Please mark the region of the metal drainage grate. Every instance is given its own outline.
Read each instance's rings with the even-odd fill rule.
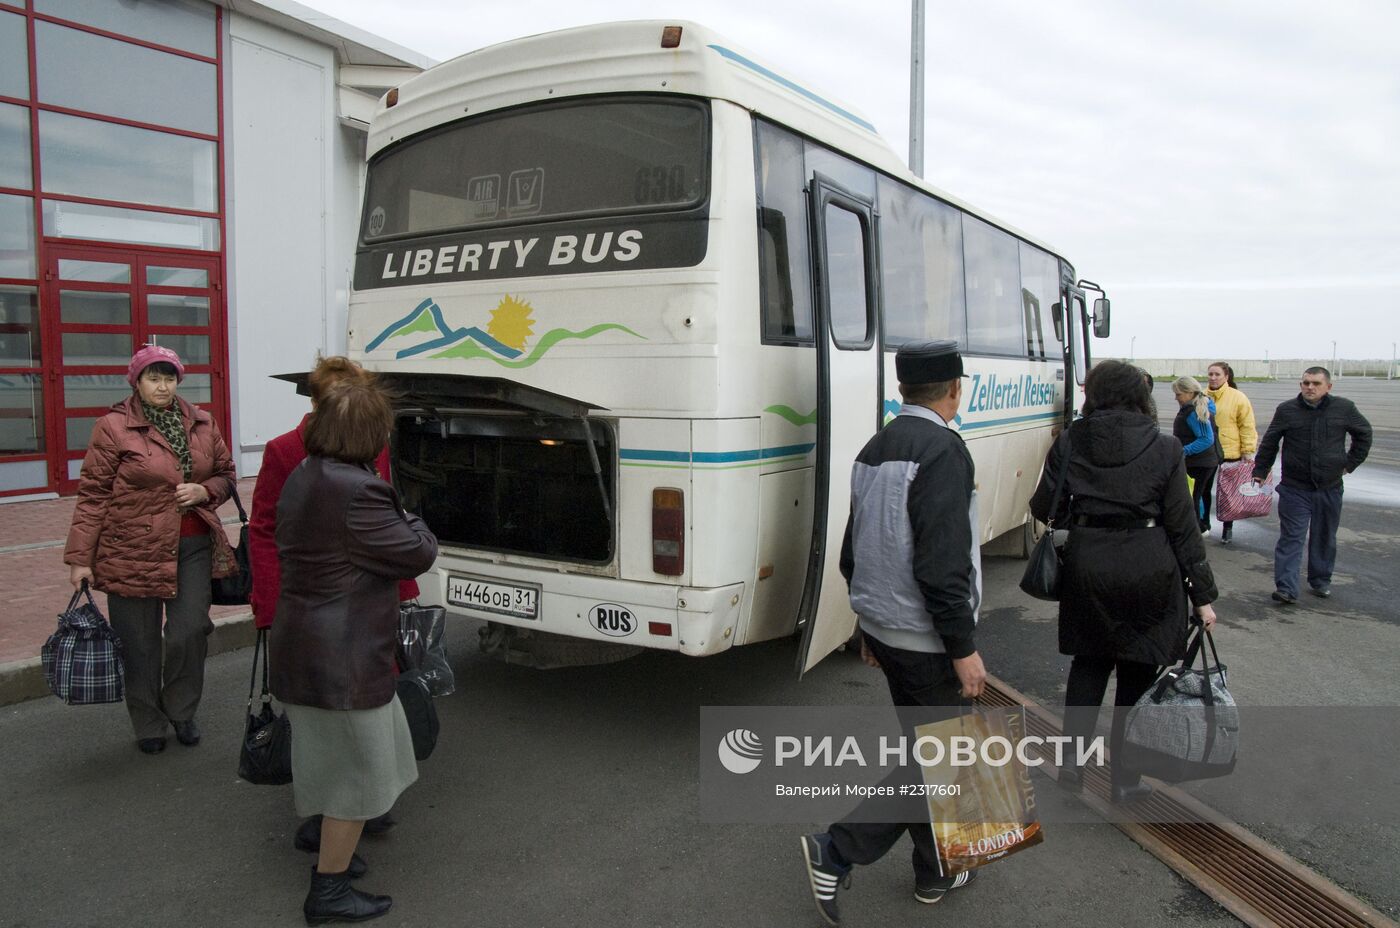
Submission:
[[[1187,794],[1170,786],[1158,786],[1152,798],[1133,806],[1140,818],[1159,817],[1162,821],[1114,822],[1118,828],[1252,928],[1397,928],[1395,923],[1341,888]],[[1027,733],[1043,737],[1061,734],[1060,719],[1005,683],[989,676],[987,688],[979,702],[990,708],[1025,707]],[[1108,777],[1102,769],[1085,769],[1082,802],[1106,818],[1112,819]]]

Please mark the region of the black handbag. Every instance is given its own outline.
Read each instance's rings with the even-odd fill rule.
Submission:
[[[1050,601],[1059,601],[1061,585],[1060,578],[1062,564],[1060,554],[1054,543],[1054,522],[1070,463],[1071,447],[1067,432],[1062,439],[1066,447],[1061,468],[1052,497],[1046,530],[1031,552],[1028,563],[1020,582],[1020,589],[1032,597]]]
[[[86,579],[71,598],[67,608],[58,618],[58,627],[41,648],[41,660],[44,676],[52,693],[71,706],[120,702],[124,697],[124,670],[121,641],[97,607]],[[79,604],[84,596],[88,602]]]
[[[252,573],[249,550],[249,521],[234,481],[230,480],[231,496],[237,508],[241,523],[239,541],[234,550],[237,572],[227,577],[211,578],[211,604],[216,605],[245,605],[250,603],[252,588]]]
[[[421,678],[420,672],[408,672],[400,675],[396,685],[397,694],[407,720],[416,760],[425,760],[431,755],[436,745],[440,727],[437,711],[427,682]]]
[[[435,697],[451,695],[455,690],[455,677],[447,657],[443,640],[445,625],[446,611],[443,607],[422,605],[415,601],[400,603],[396,659],[400,672],[415,671],[427,686],[430,694]]]
[[[251,783],[261,785],[283,785],[292,781],[290,724],[286,716],[273,710],[268,683],[267,629],[258,629],[255,645],[245,733],[240,749],[238,776]],[[255,714],[253,708],[260,651],[262,655],[262,676],[261,709]]]

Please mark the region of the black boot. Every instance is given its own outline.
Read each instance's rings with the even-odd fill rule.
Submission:
[[[371,836],[380,836],[386,834],[398,823],[390,811],[380,816],[366,820],[363,829],[364,833]]]
[[[320,846],[322,815],[315,815],[304,821],[298,829],[294,838],[294,845],[296,849],[311,853],[318,853]]]
[[[310,888],[303,907],[306,924],[314,925],[337,921],[354,922],[370,920],[385,914],[393,904],[390,896],[365,893],[353,888],[348,873],[322,874],[313,866]]]

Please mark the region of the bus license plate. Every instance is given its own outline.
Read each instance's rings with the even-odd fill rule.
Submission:
[[[447,600],[451,604],[493,613],[528,619],[538,619],[540,590],[539,586],[510,584],[472,577],[450,575],[447,584]]]

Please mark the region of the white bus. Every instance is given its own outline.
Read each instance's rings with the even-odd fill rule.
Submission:
[[[848,473],[857,450],[899,408],[892,353],[904,341],[952,336],[964,346],[971,374],[959,423],[977,463],[983,543],[1003,538],[1019,551],[1030,519],[1027,504],[1054,427],[1070,415],[1088,359],[1089,315],[1071,265],[1053,250],[914,178],[864,117],[762,64],[713,32],[693,23],[631,22],[579,28],[507,42],[453,59],[410,80],[381,99],[369,131],[365,198],[350,306],[348,350],[367,367],[382,372],[403,395],[392,447],[401,496],[437,533],[442,551],[426,595],[489,624],[484,639],[510,651],[529,641],[574,639],[707,655],[803,630],[802,671],[848,639],[855,624],[836,562],[849,507]],[[1095,334],[1107,334],[1107,302],[1094,313]]]

